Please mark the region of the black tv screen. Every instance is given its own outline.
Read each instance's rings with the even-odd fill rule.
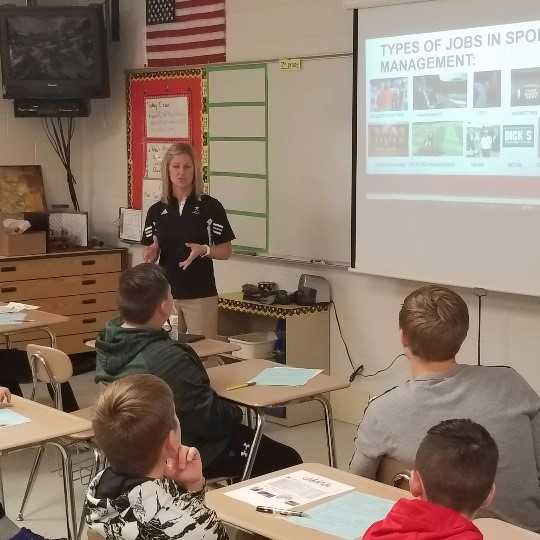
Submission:
[[[0,8],[0,53],[2,68],[3,96],[10,98],[89,98],[106,97],[110,94],[105,29],[102,7],[97,5],[82,7],[15,7]]]

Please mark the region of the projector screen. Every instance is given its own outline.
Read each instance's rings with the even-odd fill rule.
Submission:
[[[509,3],[505,0],[482,0],[435,0],[430,2],[359,10],[355,38],[355,56],[357,63],[356,98],[356,197],[353,215],[356,237],[352,258],[354,269],[366,273],[527,294],[540,295],[540,242],[534,241],[540,232],[540,12],[536,0]]]

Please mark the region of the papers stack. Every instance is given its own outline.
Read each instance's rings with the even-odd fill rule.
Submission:
[[[352,486],[303,470],[299,470],[291,473],[248,485],[239,489],[228,491],[226,495],[254,506],[269,506],[280,509],[292,509],[297,506],[313,502],[327,497],[333,496],[353,490]]]

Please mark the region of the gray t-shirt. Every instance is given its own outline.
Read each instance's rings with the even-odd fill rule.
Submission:
[[[539,482],[540,460],[540,397],[515,370],[505,367],[458,365],[446,373],[419,377],[392,389],[371,401],[358,428],[354,454],[350,464],[351,472],[371,478],[375,477],[380,460],[384,455],[395,459],[412,468],[418,446],[429,428],[446,419],[457,418],[468,418],[484,426],[492,435],[499,447],[499,462],[496,480],[496,495],[491,507],[482,511],[482,516],[496,517],[536,531],[540,531],[540,487]]]

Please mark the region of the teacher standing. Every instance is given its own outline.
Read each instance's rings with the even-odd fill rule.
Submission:
[[[203,193],[202,173],[199,161],[190,144],[179,143],[171,145],[161,163],[162,199],[150,207],[147,214],[142,240],[145,262],[159,262],[168,278],[178,314],[179,332],[188,332],[213,337],[217,335],[218,300],[212,259],[224,260],[230,258],[232,251],[231,242],[235,237],[223,207],[217,199]]]

